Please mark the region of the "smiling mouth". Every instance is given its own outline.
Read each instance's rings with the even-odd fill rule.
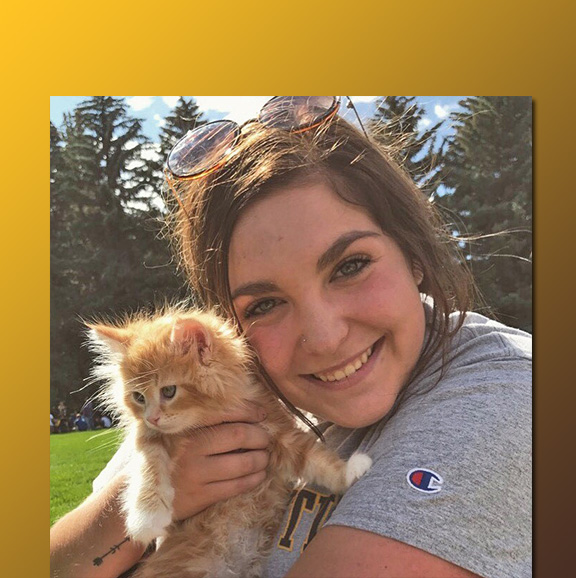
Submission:
[[[344,367],[334,371],[311,374],[312,377],[323,382],[332,382],[344,380],[352,375],[362,368],[367,363],[374,351],[376,344],[373,344],[362,353],[355,359],[346,364]]]

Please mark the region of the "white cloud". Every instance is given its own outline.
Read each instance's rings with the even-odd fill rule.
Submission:
[[[436,104],[434,108],[434,112],[438,118],[443,119],[447,117],[452,107],[449,105],[445,105],[443,106],[439,104]]]
[[[127,98],[127,104],[131,107],[136,111],[142,110],[150,107],[153,101],[154,97],[152,96],[132,96]]]
[[[272,96],[194,96],[196,101],[201,110],[213,110],[228,113],[225,117],[240,123],[257,116],[261,108]],[[375,96],[351,96],[353,102],[369,102],[378,97]]]
[[[355,102],[371,102],[378,97],[376,96],[351,96],[350,98]]]
[[[417,129],[420,131],[430,126],[432,123],[431,119],[430,119],[426,117],[420,119]]]
[[[177,103],[180,97],[181,96],[163,96],[161,97],[164,103],[171,108],[173,108]]]
[[[228,113],[226,117],[240,123],[252,118],[256,117],[260,109],[272,96],[194,96],[196,101],[201,110],[214,110],[224,113]]]
[[[134,140],[130,140],[125,143],[125,145],[126,149],[131,150],[138,146],[138,141]]]
[[[156,122],[157,126],[162,127],[166,124],[166,120],[160,115],[155,113],[153,117]]]
[[[140,159],[134,159],[127,162],[125,167],[127,171],[133,171],[139,168],[145,167],[145,163]]]
[[[142,148],[142,157],[146,160],[157,160],[160,158],[159,151],[159,144],[149,144]]]

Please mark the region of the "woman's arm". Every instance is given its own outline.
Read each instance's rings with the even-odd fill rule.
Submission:
[[[341,526],[328,526],[321,530],[290,570],[285,578],[351,578],[436,578],[479,578],[477,575],[429,553],[401,542],[359,529]]]
[[[110,484],[97,493],[93,494],[78,507],[58,521],[52,528],[50,536],[51,546],[51,578],[115,578],[136,563],[144,553],[146,547],[131,541],[127,538],[119,502],[120,491],[124,480],[122,476],[117,476]]]
[[[265,479],[269,456],[266,450],[270,440],[265,430],[256,424],[266,416],[262,409],[255,407],[216,417],[213,426],[196,430],[180,444],[173,458],[176,463],[172,480],[175,491],[173,518],[183,520],[196,514],[214,503],[254,489]],[[100,490],[93,494],[77,508],[58,521],[51,529],[51,578],[115,578],[137,562],[144,552],[145,546],[128,540],[119,498],[125,476],[118,475]]]

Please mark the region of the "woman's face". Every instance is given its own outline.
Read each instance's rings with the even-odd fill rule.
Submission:
[[[283,189],[259,201],[241,216],[232,235],[229,260],[230,287],[235,310],[241,323],[267,372],[287,398],[296,406],[344,427],[357,428],[375,423],[389,411],[419,356],[424,338],[425,320],[418,285],[422,280],[420,272],[412,268],[395,242],[382,232],[365,210],[345,202],[324,183]]]

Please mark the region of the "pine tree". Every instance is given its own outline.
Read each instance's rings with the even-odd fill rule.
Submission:
[[[142,121],[131,117],[123,100],[112,97],[91,97],[66,116],[61,132],[63,142],[61,146],[51,126],[51,152],[59,166],[55,173],[53,201],[51,205],[53,257],[51,266],[54,291],[52,296],[53,322],[59,332],[53,346],[58,363],[53,366],[52,381],[61,399],[63,393],[80,388],[88,372],[89,357],[85,348],[81,348],[82,328],[77,316],[88,318],[94,315],[115,314],[140,307],[162,299],[183,296],[182,283],[175,274],[167,244],[158,238],[162,205],[143,154],[149,141],[142,133]]]
[[[206,123],[199,108],[194,99],[187,100],[181,96],[171,113],[166,117],[160,133],[160,143],[159,150],[161,161],[165,161],[170,151],[179,139],[184,136],[187,132]]]
[[[189,131],[206,123],[206,120],[202,118],[202,114],[194,99],[187,100],[183,97],[179,97],[177,104],[165,119],[159,135],[159,144],[147,145],[148,155],[147,168],[150,182],[155,191],[164,191],[162,201],[165,206],[164,211],[172,211],[175,207],[171,206],[176,200],[163,188],[165,163],[169,153],[177,142],[181,138]]]
[[[409,174],[412,178],[427,194],[432,195],[437,189],[440,183],[436,177],[441,161],[441,149],[437,144],[438,130],[443,125],[442,121],[422,131],[421,126],[426,114],[425,109],[418,104],[415,96],[386,96],[376,100],[377,106],[374,116],[369,122],[369,129],[372,135]]]
[[[70,238],[71,233],[68,206],[64,195],[62,178],[64,169],[62,137],[60,133],[54,125],[50,122],[50,236],[51,240],[50,249],[51,271],[51,314],[50,334],[51,344],[65,344],[67,340],[64,320],[72,314],[68,304],[74,299],[74,289],[68,282],[65,265],[69,256]],[[66,356],[64,347],[51,347],[51,395],[52,405],[65,398],[66,390],[64,376],[73,373],[73,356]]]
[[[451,115],[455,128],[455,135],[450,139],[443,171],[443,182],[454,190],[441,201],[456,217],[455,230],[459,235],[486,236],[465,245],[468,260],[483,296],[497,318],[504,322],[532,331],[532,271],[531,266],[532,232],[532,106],[530,97],[473,97],[461,101],[462,111]]]

